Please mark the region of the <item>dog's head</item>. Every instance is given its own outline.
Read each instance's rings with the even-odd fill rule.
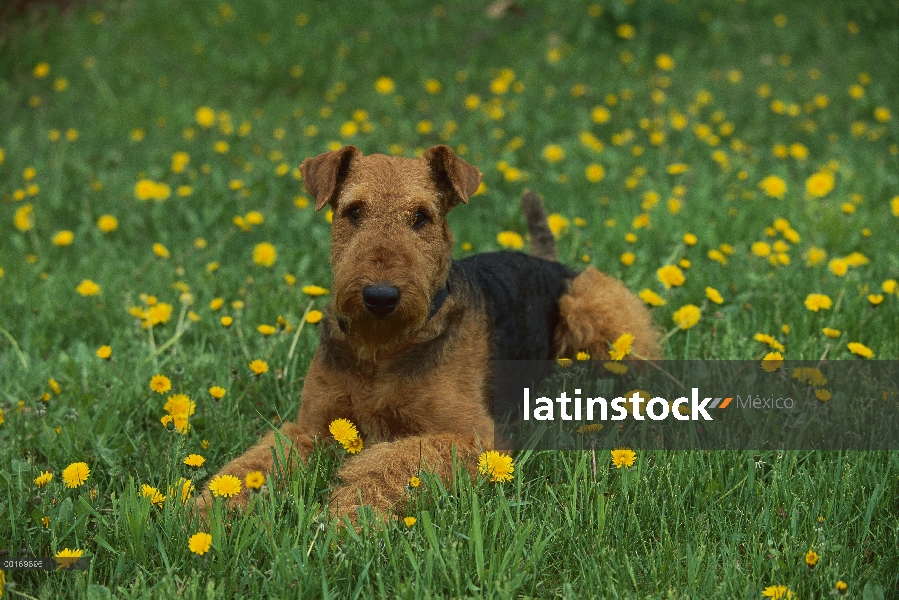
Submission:
[[[353,145],[304,160],[300,167],[306,188],[314,198],[316,211],[329,204],[333,211],[331,261],[333,272],[334,307],[336,315],[350,342],[364,355],[398,346],[427,323],[433,300],[446,287],[451,258],[453,239],[446,222],[446,214],[460,202],[466,203],[479,186],[482,176],[478,169],[456,156],[448,146],[438,145],[429,149],[418,159],[385,156],[381,154],[365,156]]]

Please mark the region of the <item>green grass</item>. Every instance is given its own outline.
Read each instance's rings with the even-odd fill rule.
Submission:
[[[183,475],[199,484],[281,419],[293,419],[318,335],[302,316],[328,300],[304,295],[302,285],[330,286],[327,220],[307,206],[293,167],[335,143],[353,143],[367,153],[395,151],[408,155],[446,141],[484,172],[487,191],[450,214],[459,256],[498,249],[497,232],[526,230],[517,202],[525,186],[539,191],[550,210],[570,220],[559,241],[562,260],[578,268],[588,263],[622,278],[635,293],[647,287],[667,299],[653,314],[665,330],[683,304],[702,307],[700,323],[668,337],[664,353],[671,359],[758,359],[771,349],[752,336],[768,333],[784,344],[786,359],[851,358],[848,342],[862,342],[879,359],[899,359],[899,296],[881,291],[885,281],[899,278],[896,235],[899,189],[899,12],[890,2],[684,2],[600,0],[602,15],[590,16],[586,2],[521,3],[522,10],[490,20],[481,6],[460,2],[438,8],[404,1],[341,8],[331,3],[231,3],[234,17],[216,3],[80,3],[69,12],[7,18],[0,29],[0,361],[0,552],[46,557],[68,546],[94,556],[89,573],[6,572],[5,594],[39,597],[497,597],[758,598],[767,586],[785,584],[800,598],[825,597],[842,578],[854,598],[894,597],[899,586],[899,453],[642,452],[631,469],[612,469],[607,454],[576,453],[542,452],[517,454],[515,480],[502,486],[462,478],[449,489],[425,476],[407,510],[418,522],[344,531],[321,514],[342,458],[332,449],[317,451],[303,470],[276,476],[247,514],[212,520],[213,548],[204,558],[190,553],[186,540],[201,527],[177,501],[154,509],[140,493],[144,483],[166,490]],[[165,396],[150,392],[149,379],[160,372],[198,403],[188,436],[167,433],[160,424]],[[783,240],[765,232],[783,217],[801,238],[787,245],[788,266],[752,254],[753,242]],[[171,319],[148,330],[128,313],[146,293],[174,306]],[[806,179],[824,167],[835,172],[835,187],[822,198],[806,197]],[[172,195],[164,202],[137,200],[134,185],[143,178],[168,184]],[[664,290],[655,270],[688,259],[685,285]],[[92,468],[86,486],[65,489],[61,470],[82,460]],[[769,198],[757,185],[767,175],[779,175],[789,188],[782,199]],[[857,252],[869,260],[837,277],[827,263]],[[252,249],[263,241],[278,248],[271,268],[253,264]],[[364,109],[372,130],[342,136],[340,127]],[[194,120],[201,105],[231,116],[206,129]],[[811,313],[803,303],[808,293],[828,294],[833,308]],[[292,328],[264,338],[255,328],[281,315]],[[505,94],[490,93],[501,69],[512,69],[515,82]],[[809,156],[777,158],[774,146],[803,143]],[[232,218],[260,211],[265,222],[243,232]],[[30,203],[34,227],[24,232],[14,226],[15,214]],[[99,284],[100,295],[83,297],[74,290],[84,278]],[[102,234],[95,223],[105,213],[119,219],[116,231]],[[184,173],[172,173],[172,155],[181,150],[191,157]],[[247,367],[255,357],[268,361],[271,371],[256,379]],[[188,452],[205,455],[206,464],[192,471],[181,462]],[[395,92],[381,96],[373,86],[382,75],[395,81]],[[723,265],[707,256],[724,243],[734,249]],[[542,153],[551,143],[562,147],[565,159],[550,163]],[[588,164],[602,165],[606,176],[596,183],[584,177]],[[51,240],[62,229],[74,232],[72,245],[57,247]],[[772,110],[774,99],[799,108],[795,117]],[[610,111],[608,123],[593,122],[592,109],[602,104]],[[583,131],[602,141],[601,152],[581,144]],[[32,480],[48,469],[55,479],[39,490]],[[708,125],[719,139],[699,139],[694,126]],[[655,67],[662,52],[674,58],[673,71]],[[721,306],[705,299],[707,285],[722,292]],[[208,398],[211,384],[228,390],[220,403]],[[822,557],[813,571],[803,561],[810,548]],[[633,40],[615,34],[625,22],[637,28]],[[673,128],[672,110],[689,118],[684,130]],[[807,264],[812,247],[827,252],[820,264]],[[106,343],[114,349],[111,363],[94,355]],[[507,181],[500,160],[524,174]],[[658,194],[658,204],[642,210],[647,191]],[[666,172],[675,162],[690,165],[683,175]],[[424,90],[430,77],[441,82],[439,94]],[[43,61],[51,68],[43,79],[32,72]],[[168,259],[153,254],[155,242],[168,248]],[[841,330],[835,340],[821,334],[823,326]],[[470,94],[479,95],[481,107],[465,108]],[[225,313],[236,320],[228,330],[218,321]],[[688,231],[699,237],[692,248],[682,241]],[[487,106],[502,107],[502,118],[491,118]],[[865,93],[856,100],[848,90],[857,83]],[[631,226],[645,212],[650,227]],[[194,304],[179,300],[188,288]]]

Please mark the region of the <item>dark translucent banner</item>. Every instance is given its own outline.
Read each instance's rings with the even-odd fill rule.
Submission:
[[[497,450],[548,449],[612,449],[622,447],[634,449],[709,450],[899,450],[899,361],[850,360],[846,361],[562,361],[496,361],[494,373],[494,415],[497,425],[495,444]]]

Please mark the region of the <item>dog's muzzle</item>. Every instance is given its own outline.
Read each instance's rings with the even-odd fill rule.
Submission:
[[[387,315],[394,311],[400,300],[400,289],[389,285],[371,285],[365,287],[362,292],[363,300],[367,310],[379,318]]]

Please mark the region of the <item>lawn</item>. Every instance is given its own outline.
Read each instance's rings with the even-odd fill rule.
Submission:
[[[444,142],[486,175],[477,195],[450,215],[458,257],[528,244],[518,200],[527,187],[544,197],[563,261],[575,268],[591,265],[619,277],[652,308],[669,359],[761,359],[774,351],[787,359],[899,360],[899,8],[891,1],[623,0],[487,3],[178,2],[75,2],[61,13],[52,4],[5,15],[0,34],[0,558],[80,551],[92,557],[88,571],[0,571],[0,596],[31,598],[311,597],[826,598],[844,581],[848,598],[896,598],[899,591],[899,446],[892,451],[640,451],[631,467],[616,468],[607,452],[522,452],[515,455],[514,479],[502,484],[482,479],[441,482],[423,473],[399,519],[383,526],[363,513],[359,532],[328,519],[327,502],[345,451],[332,445],[317,449],[304,469],[272,473],[245,514],[216,514],[207,526],[192,514],[192,491],[281,420],[295,418],[329,285],[329,211],[314,212],[297,167],[304,158],[351,143],[364,151],[413,156]],[[188,541],[198,531],[211,534],[211,548],[199,555]],[[187,394],[195,412],[174,410],[174,395]],[[884,396],[884,411],[899,408],[896,394]],[[161,418],[174,412],[185,420],[164,427]],[[205,458],[197,468],[183,462],[192,453]],[[249,365],[258,359],[268,370],[257,375]]]

